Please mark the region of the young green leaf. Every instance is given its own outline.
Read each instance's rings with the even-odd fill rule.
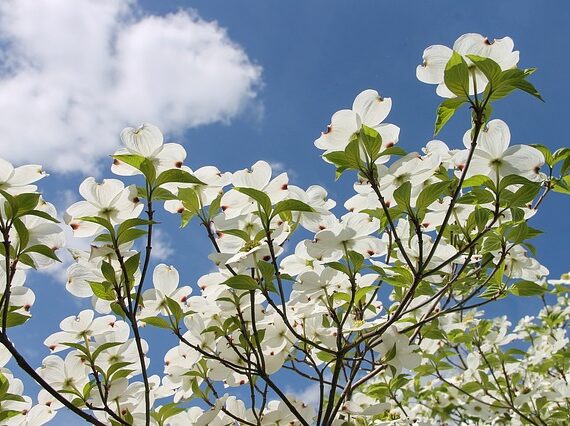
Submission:
[[[222,283],[231,288],[239,290],[254,290],[258,288],[258,284],[256,280],[249,276],[245,275],[237,275],[229,278]]]
[[[305,212],[314,212],[314,209],[305,203],[299,200],[293,199],[287,199],[289,200],[284,200],[277,203],[273,211],[272,216],[273,217],[282,212],[288,211]]]
[[[534,296],[541,295],[545,293],[547,289],[533,282],[529,281],[519,281],[511,286],[509,289],[509,292],[517,296]]]
[[[158,176],[154,185],[158,187],[166,183],[174,182],[177,183],[184,183],[200,185],[205,185],[205,183],[200,180],[190,173],[185,170],[180,169],[176,168],[177,169],[170,169],[163,172]]]
[[[454,51],[445,68],[444,75],[444,83],[449,90],[457,96],[462,97],[467,97],[469,94],[469,72],[468,65],[460,54]]]
[[[268,195],[261,191],[253,188],[243,187],[236,187],[234,189],[248,196],[257,202],[265,213],[265,214],[269,215],[271,211],[272,205],[271,201]]]
[[[499,82],[502,71],[500,66],[495,61],[490,58],[483,57],[476,55],[469,54],[465,56],[467,56],[473,63],[485,76],[489,82],[490,85],[493,86]]]
[[[459,96],[461,97],[452,98],[444,100],[438,107],[436,114],[436,118],[434,131],[434,135],[437,135],[445,125],[451,118],[460,107],[467,102],[467,98],[463,96]]]
[[[382,146],[382,139],[380,134],[376,130],[363,124],[358,134],[358,139],[364,148],[370,159],[371,164],[379,157],[379,153]]]
[[[410,208],[411,192],[411,183],[408,181],[406,181],[394,191],[393,196],[398,205],[403,208],[408,209]]]

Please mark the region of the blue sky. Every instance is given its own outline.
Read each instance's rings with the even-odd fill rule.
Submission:
[[[163,15],[192,7],[193,13],[226,29],[228,38],[244,50],[251,64],[261,67],[261,76],[252,84],[256,99],[244,103],[240,113],[180,132],[181,125],[163,130],[188,150],[187,164],[194,169],[204,165],[217,165],[221,170],[233,171],[248,167],[260,158],[276,164],[290,173],[292,182],[303,187],[315,184],[323,185],[340,206],[351,194],[352,177],[346,176],[335,184],[333,168],[322,161],[313,143],[336,110],[350,106],[355,95],[364,89],[373,88],[394,101],[388,121],[401,127],[400,145],[409,151],[418,150],[432,138],[435,109],[439,100],[433,88],[416,81],[415,70],[424,48],[432,44],[451,45],[456,38],[465,32],[479,32],[491,38],[512,37],[521,53],[520,66],[539,68],[532,80],[547,102],[542,103],[527,95],[517,94],[495,105],[495,117],[505,120],[511,128],[512,143],[542,143],[553,149],[566,145],[570,90],[568,82],[568,52],[570,3],[563,1],[540,2],[526,1],[479,1],[474,4],[452,1],[381,2],[377,1],[210,1],[149,1],[139,1],[138,16]],[[78,304],[65,290],[59,275],[33,274],[28,283],[37,294],[33,320],[14,334],[14,339],[36,366],[47,353],[41,342],[50,333],[56,331],[60,320],[86,306],[89,302]],[[544,205],[532,224],[546,233],[536,239],[539,260],[557,277],[568,270],[568,217],[570,198],[555,194]],[[164,241],[174,249],[167,262],[179,268],[183,283],[193,284],[198,277],[212,268],[206,258],[210,250],[197,225],[179,231],[176,221],[159,208],[159,214],[164,223]],[[80,170],[61,174],[55,171],[40,185],[46,197],[62,205],[86,175]],[[463,110],[439,136],[451,147],[460,147],[462,135],[469,125],[468,113]],[[488,310],[494,314],[521,315],[534,312],[537,304],[513,298]],[[3,153],[12,148],[6,140],[0,143]],[[102,168],[99,177],[112,177],[108,168]],[[30,162],[42,162],[30,148]],[[192,82],[189,77],[179,82],[181,87]],[[152,363],[160,371],[161,356]],[[111,146],[119,144],[118,134]],[[140,124],[125,121],[123,126]]]

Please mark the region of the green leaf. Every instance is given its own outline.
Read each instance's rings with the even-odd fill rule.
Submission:
[[[35,245],[27,248],[24,252],[25,253],[37,253],[49,258],[58,262],[62,261],[58,258],[53,249],[45,245]]]
[[[167,329],[171,329],[172,325],[165,319],[161,317],[154,317],[142,318],[139,320],[147,324],[155,327]]]
[[[367,293],[371,292],[377,289],[379,287],[375,286],[365,286],[367,287],[362,287],[357,290],[354,297],[354,303],[357,303],[364,299]]]
[[[507,239],[515,244],[520,244],[525,240],[541,235],[542,231],[529,227],[525,221],[523,221],[508,229],[508,233],[507,231],[506,234]]]
[[[8,203],[9,204],[4,206],[5,210],[5,214],[7,218],[9,218],[17,214],[18,210],[18,203],[15,197],[10,194],[4,190],[0,189],[0,195],[1,195],[5,198]]]
[[[195,215],[195,214],[188,210],[184,210],[181,215],[181,223],[180,227],[183,228],[187,226],[190,221]]]
[[[407,153],[403,148],[397,146],[393,146],[387,148],[380,152],[379,157],[390,155],[404,156],[408,154]]]
[[[126,318],[126,315],[122,307],[116,302],[112,302],[111,305],[110,305],[113,312],[114,313],[124,319]]]
[[[503,279],[505,272],[506,262],[503,260],[494,271],[494,272],[490,281],[489,280],[490,284],[494,284],[494,285],[499,287],[502,285]]]
[[[568,160],[570,157],[570,148],[563,147],[565,148],[560,148],[556,150],[553,154],[553,160],[554,158],[553,165],[555,165],[564,160]],[[566,171],[561,171],[561,174],[564,175]]]
[[[457,199],[457,204],[485,204],[494,202],[495,198],[494,194],[490,191],[486,189],[482,188],[477,188],[473,188],[464,195]]]
[[[241,187],[235,187],[234,189],[248,196],[257,202],[261,207],[264,212],[269,215],[271,211],[272,205],[271,201],[268,195],[261,191],[253,188]]]
[[[476,55],[466,55],[474,64],[485,76],[488,80],[491,85],[493,86],[499,82],[501,75],[502,71],[500,66],[493,60],[489,58],[483,57]]]
[[[397,348],[395,343],[392,348],[385,354],[382,360],[383,362],[387,363],[396,357],[397,353]]]
[[[177,169],[170,169],[163,172],[157,177],[155,184],[157,187],[169,182],[182,183],[201,185],[205,185],[205,183],[200,180],[190,173],[185,170],[180,169],[176,168]]]
[[[184,409],[180,407],[175,403],[169,403],[164,405],[159,409],[159,413],[160,417],[163,421],[175,415],[185,411]]]
[[[140,198],[144,199],[148,199],[149,197],[146,187],[138,186],[136,186],[137,192],[137,196]]]
[[[103,227],[108,230],[111,234],[112,235],[114,235],[114,228],[110,221],[107,219],[101,217],[95,216],[87,216],[83,217],[80,217],[76,219],[79,220],[87,222],[95,223]]]
[[[570,194],[570,175],[568,175],[563,178],[558,180],[557,180],[555,184],[554,183],[553,191],[566,194]]]
[[[469,72],[468,65],[460,54],[454,51],[445,68],[444,75],[444,83],[449,90],[457,96],[461,97],[465,97],[469,95]]]
[[[7,422],[5,423],[5,421],[11,418],[22,414],[21,410],[2,410],[4,411],[0,411],[0,420],[3,424],[11,424]],[[8,395],[10,394],[5,394]]]
[[[128,258],[125,262],[125,267],[127,274],[129,277],[133,277],[139,266],[141,253],[137,251],[137,253]]]
[[[194,214],[198,214],[201,208],[201,204],[198,196],[195,190],[191,188],[180,188],[178,192],[178,198],[183,204],[185,208]]]
[[[4,401],[12,401],[23,402],[26,400],[20,395],[10,393],[6,393],[2,398],[1,400]]]
[[[370,158],[370,162],[374,163],[377,158],[379,158],[379,153],[382,146],[382,139],[380,134],[376,130],[365,125],[362,125],[360,130],[358,134],[358,139],[364,148]]]
[[[393,196],[398,205],[403,208],[408,209],[410,208],[411,190],[411,183],[408,181],[406,181],[394,191]]]
[[[465,393],[470,394],[476,392],[481,389],[481,385],[479,382],[473,381],[471,382],[465,383],[465,384],[461,386],[461,388]]]
[[[501,180],[499,184],[499,191],[501,191],[511,185],[518,185],[531,184],[531,185],[535,184],[535,183],[522,176],[518,175],[509,175],[501,179]]]
[[[21,253],[19,257],[19,263],[32,267],[32,268],[37,269],[37,268],[34,261],[33,261],[32,257],[24,253]],[[3,250],[3,246],[2,248],[1,250]]]
[[[36,193],[24,193],[16,196],[18,207],[18,212],[26,212],[31,210],[35,208],[38,203],[40,198],[40,194]]]
[[[136,228],[132,228],[122,233],[121,234],[118,238],[117,243],[120,245],[122,245],[137,239],[141,237],[146,235],[148,232],[145,230]]]
[[[92,354],[92,360],[95,361],[100,354],[104,351],[113,347],[115,347],[124,343],[125,342],[106,342],[97,347],[93,353]]]
[[[9,382],[8,378],[0,371],[0,400],[2,400],[2,396],[6,394],[8,392],[10,383]]]
[[[437,135],[445,125],[462,105],[467,102],[467,98],[463,96],[458,97],[444,100],[438,107],[436,114],[436,119],[435,124],[434,135]]]
[[[364,256],[361,254],[355,251],[349,251],[348,253],[349,259],[352,264],[352,268],[353,272],[357,272],[361,269],[364,262]]]
[[[222,283],[231,288],[241,290],[255,290],[258,288],[258,284],[256,280],[250,276],[244,275],[236,275],[229,278]]]
[[[486,226],[492,215],[492,211],[486,208],[480,207],[481,206],[476,206],[474,212],[472,213],[474,216],[474,220],[479,232],[482,232]]]
[[[79,351],[85,355],[87,358],[88,356],[88,350],[83,344],[75,342],[62,342],[61,344],[70,348],[73,348]]]
[[[476,187],[483,186],[491,188],[492,190],[496,187],[494,183],[488,176],[484,175],[476,175],[469,178],[465,179],[462,186],[463,188],[470,187]]]
[[[14,228],[15,228],[18,235],[20,250],[21,252],[21,250],[25,249],[28,244],[29,240],[29,232],[25,225],[24,224],[20,219],[14,219],[13,224]]]
[[[532,84],[525,79],[533,73],[534,73],[535,69],[527,69],[523,70],[516,68],[509,69],[502,72],[496,84],[492,89],[490,100],[492,101],[500,99],[506,96],[516,89],[519,89],[528,93],[536,97],[541,100],[543,100],[540,94]]]
[[[227,229],[229,230],[224,230],[218,231],[223,234],[227,234],[230,235],[235,236],[247,242],[251,241],[251,236],[245,231],[237,229]]]
[[[166,302],[169,309],[171,313],[174,317],[175,322],[177,325],[184,316],[184,313],[178,302],[172,299],[173,298],[166,297]]]
[[[114,363],[108,368],[107,373],[107,377],[109,378],[117,371],[132,364],[131,362],[121,361],[123,362],[116,362]]]
[[[27,216],[36,216],[47,220],[55,223],[59,223],[59,220],[53,217],[47,213],[43,211],[39,210],[31,210],[21,214],[18,214],[18,217]]]
[[[95,243],[96,242],[101,242],[108,243],[112,243],[112,239],[109,233],[103,233],[98,235],[94,238]]]
[[[174,200],[178,198],[171,192],[163,188],[159,187],[155,187],[152,192],[152,200]],[[144,197],[142,198],[146,198],[148,197]]]
[[[273,217],[282,212],[288,211],[307,212],[314,212],[314,209],[305,203],[299,200],[293,199],[288,199],[279,202],[276,204],[272,214],[272,218]]]
[[[358,138],[355,138],[347,145],[344,151],[347,161],[351,168],[358,170],[360,170],[362,166],[360,145]]]
[[[416,207],[418,210],[418,215],[423,216],[419,211],[424,211],[433,203],[438,199],[448,195],[450,183],[449,181],[441,181],[429,185],[424,188],[420,193],[416,201]]]
[[[534,85],[529,82],[525,79],[521,79],[513,82],[513,84],[516,88],[525,92],[535,97],[544,102],[544,100],[541,95],[538,91],[534,86]]]
[[[211,204],[208,210],[208,219],[210,219],[210,220],[219,213],[220,209],[221,199],[223,195],[221,192]]]
[[[151,160],[147,158],[145,158],[143,162],[141,164],[139,169],[143,174],[149,183],[153,183],[155,181],[156,177],[156,170],[155,166]]]
[[[547,289],[533,282],[524,280],[526,281],[520,281],[512,285],[509,289],[511,293],[517,296],[535,296],[544,294],[547,290]]]
[[[239,238],[247,242],[251,241],[251,236],[245,231],[237,229],[229,229],[227,230],[222,230],[218,231],[224,234],[231,235]]]
[[[107,261],[103,261],[101,265],[101,271],[105,279],[111,284],[116,283],[116,274],[115,270],[112,265],[108,262]]]
[[[510,207],[525,206],[530,202],[536,197],[540,190],[540,184],[536,183],[530,183],[522,186],[511,196],[503,197],[503,201]]]
[[[111,285],[107,283],[95,282],[88,281],[93,293],[97,298],[108,301],[113,301],[116,299],[116,295]]]
[[[260,261],[257,262],[257,266],[261,273],[266,286],[272,283],[273,279],[275,275],[275,270],[273,264],[266,262],[260,260]]]
[[[113,158],[119,161],[127,164],[135,168],[140,171],[142,163],[144,162],[146,158],[142,156],[130,154],[125,154],[121,155],[114,155]]]
[[[347,267],[343,263],[337,262],[329,262],[324,265],[326,266],[341,272],[345,274],[346,275],[350,275]]]
[[[393,391],[396,391],[404,387],[411,379],[411,378],[403,374],[402,374],[395,377],[390,381],[389,386]]]
[[[489,232],[491,233],[488,233],[483,242],[482,251],[484,253],[499,250],[502,248],[503,242],[502,238],[495,233],[493,232]]]
[[[157,222],[150,221],[145,219],[137,218],[132,218],[126,220],[120,224],[118,228],[117,233],[119,236],[124,232],[134,227],[152,224],[156,224]]]
[[[343,169],[348,169],[353,167],[352,163],[348,159],[343,151],[335,151],[323,155],[324,158],[330,162]]]
[[[412,283],[414,279],[412,274],[406,267],[395,266],[390,269],[396,274],[394,275],[389,275],[383,278],[383,280],[395,287],[409,287]]]
[[[10,312],[7,316],[6,327],[9,328],[18,326],[23,324],[31,318],[29,315],[25,315],[15,312]],[[0,317],[0,324],[2,323],[2,319]]]

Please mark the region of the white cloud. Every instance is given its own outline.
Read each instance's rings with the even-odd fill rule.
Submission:
[[[285,172],[287,173],[289,178],[291,183],[294,183],[290,180],[293,180],[297,178],[297,174],[293,169],[286,167],[288,166],[283,163],[278,161],[269,161],[269,164],[272,169],[273,175],[273,176],[277,176],[277,175],[282,173]]]
[[[307,404],[317,408],[319,403],[320,397],[320,387],[318,383],[312,383],[308,385],[303,389],[292,389],[288,392],[296,395],[297,399]]]
[[[174,249],[169,241],[171,241],[169,237],[164,231],[154,228],[152,238],[153,236],[152,245],[152,257],[156,260],[161,261],[165,261],[169,259],[174,253]]]
[[[241,47],[232,42],[217,23],[204,21],[194,12],[180,11],[163,17],[142,14],[134,0],[3,0],[0,4],[0,142],[1,154],[13,162],[37,162],[52,170],[94,172],[96,160],[111,153],[119,143],[118,134],[123,127],[137,125],[145,121],[153,122],[170,133],[179,134],[191,127],[214,122],[226,122],[253,103],[260,84],[261,68],[251,62]]]

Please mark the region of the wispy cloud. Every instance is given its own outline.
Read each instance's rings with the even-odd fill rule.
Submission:
[[[292,169],[282,162],[276,161],[268,161],[272,169],[274,176],[275,176],[284,172],[288,174],[289,178],[294,180],[297,176],[297,173]]]
[[[168,235],[163,231],[156,228],[153,232],[152,255],[155,260],[161,261],[165,261],[169,259],[174,253],[174,249],[170,242]]]
[[[299,400],[303,402],[316,408],[318,407],[320,396],[320,388],[318,383],[312,383],[302,389],[294,388],[296,389],[287,389],[287,394],[292,394]]]
[[[242,48],[232,41],[217,23],[204,21],[194,12],[182,11],[164,16],[143,14],[135,0],[3,0],[0,4],[0,77],[0,150],[10,161],[41,163],[49,170],[95,172],[95,161],[113,151],[118,144],[118,133],[127,125],[135,126],[145,121],[153,122],[170,133],[179,134],[191,127],[216,122],[227,122],[246,108],[251,111],[262,110],[253,105],[261,80],[261,68],[250,60]]]

